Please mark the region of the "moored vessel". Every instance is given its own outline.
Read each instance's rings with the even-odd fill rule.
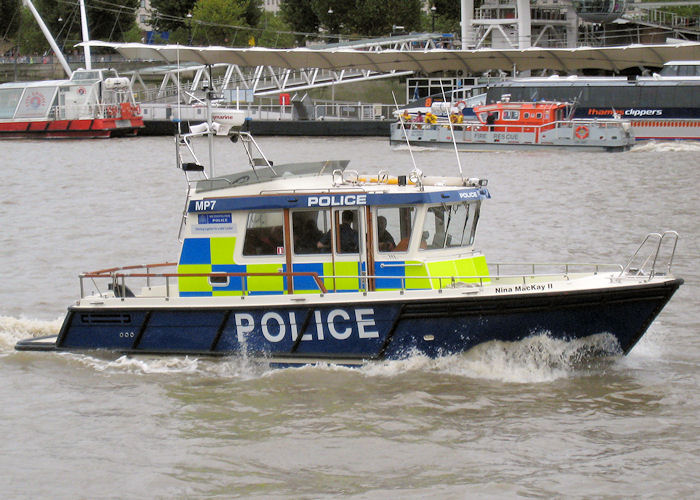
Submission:
[[[0,84],[0,138],[97,138],[135,135],[144,125],[140,107],[134,100],[129,79],[118,75],[113,69],[80,69],[72,72],[71,79]]]
[[[589,151],[625,151],[634,144],[634,136],[631,131],[630,122],[617,118],[601,119],[571,119],[575,106],[570,103],[549,101],[527,102],[512,102],[508,94],[496,103],[474,106],[476,120],[465,121],[457,108],[447,120],[440,120],[430,113],[427,120],[420,114],[407,123],[408,114],[401,115],[399,121],[391,126],[390,144],[399,145],[409,143],[416,146],[453,147],[463,151],[480,150],[528,149],[546,147],[571,148]]]
[[[612,118],[616,114],[629,122],[636,141],[700,140],[700,60],[672,60],[665,63],[659,72],[649,76],[639,76],[635,78],[615,77],[560,76],[515,78],[471,87],[464,87],[419,99],[400,108],[415,116],[419,110],[423,113],[429,111],[446,119],[451,108],[458,108],[466,119],[473,119],[473,106],[497,102],[505,94],[510,95],[513,101],[534,102],[542,100],[577,103],[572,118],[579,119]],[[482,92],[469,98],[463,96]]]
[[[19,82],[0,84],[0,138],[100,138],[135,135],[139,129],[144,127],[141,109],[135,102],[130,79],[119,76],[114,69],[92,69],[90,46],[85,46],[85,69],[72,70],[31,0],[25,0],[25,4],[30,10],[68,77],[66,80]],[[80,0],[81,25],[84,42],[89,39],[84,1]]]
[[[405,358],[418,351],[432,357],[462,352],[487,340],[518,340],[541,333],[568,340],[604,333],[613,336],[623,353],[630,350],[683,281],[670,275],[677,234],[652,235],[626,266],[559,264],[508,265],[488,262],[474,244],[482,204],[490,198],[486,180],[463,177],[427,177],[415,168],[405,176],[390,176],[384,170],[368,176],[349,169],[347,160],[286,164],[269,162],[250,135],[237,129],[232,137],[246,148],[250,168],[229,175],[207,176],[197,157],[188,158],[196,131],[178,138],[179,162],[189,181],[180,234],[181,248],[177,262],[106,269],[80,275],[81,293],[55,337],[20,341],[17,350],[85,351],[102,350],[133,354],[246,355],[284,364],[323,362],[358,364],[374,360]]]

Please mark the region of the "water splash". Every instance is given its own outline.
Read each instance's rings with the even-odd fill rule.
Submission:
[[[595,360],[605,359],[619,354],[619,347],[614,337],[608,334],[593,335],[584,339],[569,341],[555,339],[542,332],[518,342],[491,341],[481,344],[462,354],[431,358],[419,352],[412,352],[403,359],[369,363],[357,369],[328,363],[320,363],[292,370],[331,371],[335,372],[356,371],[368,377],[391,377],[420,372],[429,372],[455,376],[515,383],[538,383],[571,377],[595,364]],[[131,356],[106,353],[94,354],[62,353],[61,356],[99,372],[145,375],[162,375],[179,374],[221,378],[252,379],[273,375],[281,371],[271,367],[265,359],[251,358],[243,355],[218,358],[183,356]],[[19,339],[55,334],[59,331],[62,320],[44,321],[0,316],[0,354],[14,352],[14,345]]]
[[[546,334],[542,333],[517,342],[492,341],[481,344],[462,354],[441,357],[434,359],[419,353],[414,353],[402,360],[371,363],[359,369],[368,376],[394,376],[413,371],[427,371],[463,377],[500,381],[510,383],[530,383],[547,382],[573,376],[594,366],[596,362],[605,360],[620,354],[620,348],[615,338],[608,334],[593,335],[586,338],[570,341],[555,339]]]
[[[696,141],[679,141],[657,142],[653,140],[645,141],[634,145],[630,151],[634,153],[661,152],[696,152],[700,151],[700,142]]]
[[[0,316],[0,353],[6,353],[14,350],[14,346],[19,340],[31,337],[39,337],[57,334],[63,321],[62,317],[51,321],[23,318],[17,318],[6,316]]]
[[[76,353],[65,353],[64,356],[68,356],[82,365],[100,372],[114,374],[147,375],[194,375],[198,377],[210,377],[220,379],[257,379],[274,370],[263,360],[252,359],[242,356],[232,356],[223,358],[188,356],[173,356],[121,355],[116,358],[103,357],[98,354]]]
[[[512,383],[528,383],[547,382],[573,376],[594,366],[596,361],[621,354],[619,345],[615,337],[609,334],[600,334],[570,341],[555,339],[546,334],[539,334],[517,342],[504,342],[496,341],[480,344],[455,361],[445,359],[441,369],[449,373],[477,378],[496,380]]]

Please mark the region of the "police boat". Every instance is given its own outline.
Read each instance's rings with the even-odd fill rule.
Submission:
[[[208,175],[192,149],[192,138],[213,133],[218,123],[206,124],[176,138],[179,166],[187,176],[188,190],[179,235],[181,247],[177,262],[111,268],[80,274],[80,299],[70,306],[58,335],[20,340],[17,350],[60,351],[110,351],[129,354],[244,356],[260,358],[287,366],[323,362],[355,365],[377,360],[400,359],[419,353],[431,357],[461,353],[487,340],[517,341],[539,333],[567,341],[599,334],[613,335],[622,354],[630,351],[684,280],[670,274],[678,236],[675,232],[649,234],[625,265],[530,264],[526,266],[490,263],[474,245],[481,204],[490,198],[486,179],[425,176],[415,168],[405,176],[391,176],[385,171],[365,175],[348,168],[348,160],[281,164],[269,161],[250,134],[243,130],[243,116],[232,127],[232,139],[244,146],[250,164],[245,171],[219,176]]]

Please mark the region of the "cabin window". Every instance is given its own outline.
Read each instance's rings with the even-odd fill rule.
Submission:
[[[379,252],[405,252],[408,250],[416,214],[416,209],[412,206],[384,206],[377,208],[376,212],[375,233],[375,239]]]
[[[542,117],[542,113],[540,112],[539,111],[536,115],[537,120],[538,119],[541,119]]]
[[[515,110],[507,110],[503,111],[503,116],[504,120],[518,120],[519,118],[519,111]]]
[[[0,118],[13,118],[14,115],[22,93],[22,88],[18,89],[6,89],[0,90]]]
[[[359,223],[359,211],[356,209],[345,209],[339,210],[333,212],[334,222],[334,235],[329,231],[322,236],[320,242],[320,246],[324,249],[330,248],[331,240],[335,238],[334,247],[337,254],[357,254],[359,251],[359,235],[358,231]]]
[[[53,86],[49,87],[28,87],[22,96],[15,117],[18,118],[41,118],[47,116],[51,110],[55,97],[57,87]]]
[[[283,225],[283,218],[282,211],[255,211],[249,213],[246,227],[246,231],[243,249],[243,255],[249,256],[283,255],[285,252],[284,246]]]
[[[531,115],[527,112],[524,112],[524,119],[528,119],[530,116]]]
[[[99,71],[78,70],[80,71],[75,71],[71,77],[71,81],[92,80],[100,80],[100,75]]]
[[[326,253],[330,253],[330,246],[323,246],[321,240],[325,234],[329,232],[330,228],[330,210],[325,209],[321,210],[314,210],[294,211],[292,214],[292,229],[294,245],[294,253],[300,255],[309,254]]]
[[[473,243],[473,228],[476,216],[476,208],[473,204],[466,203],[444,204],[428,208],[424,222],[421,245],[421,249],[438,249],[469,246]]]

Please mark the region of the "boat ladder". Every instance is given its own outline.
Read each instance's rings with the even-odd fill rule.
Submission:
[[[624,267],[620,274],[620,278],[624,275],[641,276],[648,276],[650,280],[656,275],[664,275],[671,274],[671,268],[676,249],[679,236],[676,231],[665,231],[662,233],[648,233],[635,252]]]

